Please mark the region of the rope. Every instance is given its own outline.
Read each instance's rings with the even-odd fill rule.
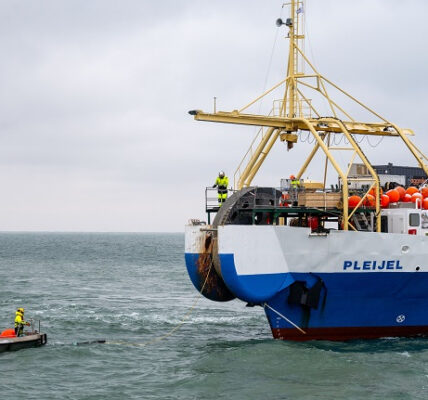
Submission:
[[[365,135],[364,135],[358,140],[356,136],[358,135],[352,135],[352,136],[354,140],[357,144],[361,144],[365,138],[367,136]]]
[[[274,54],[278,37],[280,30],[281,29],[277,28],[275,34],[274,41],[272,47],[270,56],[267,69],[265,78],[264,82],[263,91],[264,93],[266,90],[267,84],[269,77],[271,69]],[[263,100],[263,98],[259,104],[259,113],[260,113]],[[282,18],[283,11],[283,7],[281,7],[280,18]]]
[[[339,146],[343,138],[342,134],[337,134],[335,133],[333,137],[333,145],[338,146]],[[336,139],[336,138],[338,137],[339,138],[338,143]]]
[[[273,43],[269,60],[266,72],[262,94],[266,91],[267,84],[270,74],[273,59],[277,41],[280,29],[276,29]],[[264,97],[260,100],[258,108],[258,114],[260,114],[263,103]],[[280,18],[282,18],[283,11],[283,7],[282,5],[280,14]],[[258,127],[256,125],[254,128],[254,132],[257,132]]]
[[[279,316],[283,318],[283,319],[294,327],[302,333],[302,334],[306,334],[307,333],[296,324],[286,317],[270,306],[266,303],[263,304],[263,306],[268,308]]]
[[[306,138],[303,137],[303,131],[300,131],[298,134],[298,136],[301,142],[304,143],[313,144],[315,142],[315,138],[311,136],[311,132],[308,132]]]
[[[378,143],[374,145],[370,142],[368,135],[367,137],[367,141],[369,145],[373,148],[374,148],[380,145],[382,142],[384,138],[383,136],[379,139]]]
[[[159,342],[169,337],[181,327],[189,317],[195,308],[198,302],[201,297],[197,295],[193,303],[187,312],[182,318],[179,323],[168,332],[162,336],[149,341],[144,342],[140,343],[134,343],[122,341],[107,341],[104,343],[109,344],[123,345],[128,346],[143,347]],[[211,263],[206,277],[199,294],[202,294],[213,266],[213,262],[211,259]]]

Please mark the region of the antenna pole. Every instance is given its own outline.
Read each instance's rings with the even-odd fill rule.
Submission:
[[[301,116],[301,109],[299,113],[297,78],[301,73],[299,70],[299,40],[304,40],[303,25],[301,27],[300,15],[304,13],[302,0],[292,0],[286,5],[290,6],[290,16],[287,20],[286,24],[289,29],[288,37],[289,39],[289,52],[285,96],[284,94],[283,114],[285,117],[294,118]]]
[[[295,78],[296,70],[296,66],[295,39],[296,33],[295,28],[296,22],[296,0],[291,0],[291,8],[290,23],[288,24],[289,30],[289,56],[288,79],[289,79],[288,84],[289,91],[288,96],[288,102],[289,118],[295,117],[295,110],[296,82]]]

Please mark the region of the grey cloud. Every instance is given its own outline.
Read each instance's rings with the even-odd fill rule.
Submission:
[[[265,88],[284,78],[287,44],[273,22],[284,12],[281,1],[183,0],[179,1],[47,0],[41,1],[0,1],[0,51],[4,56],[0,65],[0,178],[9,193],[2,199],[2,229],[75,230],[181,230],[188,217],[203,217],[203,186],[211,184],[219,169],[226,170],[230,178],[255,133],[254,128],[194,122],[186,111],[196,108],[211,110],[216,95],[219,109],[229,110],[243,106],[262,92]],[[306,50],[321,72],[394,121],[423,134],[427,80],[423,75],[427,61],[424,48],[426,4],[421,1],[350,1],[312,0],[307,2],[306,13],[309,39]],[[302,158],[311,147],[300,142],[295,151],[287,152],[282,144],[278,144],[256,180],[258,184],[277,184],[280,178],[294,172]],[[382,152],[368,150],[374,162],[411,162],[395,145],[384,142]],[[410,13],[413,26],[404,28],[397,22]],[[178,212],[166,217],[162,211],[170,206],[172,200]],[[420,134],[416,142],[426,149],[428,141]],[[271,107],[270,100],[263,101],[263,111]],[[271,59],[272,46],[276,36],[277,42]],[[410,41],[407,35],[410,31],[414,33]]]

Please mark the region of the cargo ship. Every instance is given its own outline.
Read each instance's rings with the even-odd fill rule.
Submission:
[[[289,55],[286,78],[243,107],[237,110],[206,112],[197,109],[189,111],[195,120],[260,127],[258,133],[234,175],[234,189],[224,203],[207,205],[208,223],[192,218],[185,229],[185,259],[188,273],[195,288],[208,299],[221,302],[239,299],[247,305],[263,307],[274,338],[299,341],[312,340],[340,340],[427,335],[428,331],[428,190],[423,183],[420,187],[382,186],[377,172],[366,155],[361,137],[394,138],[403,150],[407,150],[423,173],[428,176],[427,158],[411,139],[414,133],[386,119],[318,72],[303,50],[304,34],[304,5],[302,1],[292,0],[287,6],[288,18],[277,20],[278,29],[285,29],[289,43]],[[253,186],[252,182],[276,142],[283,142],[289,151],[298,151],[302,135],[312,138],[313,144],[308,154],[302,156],[303,164],[298,168],[290,165],[290,170],[299,171],[292,177],[278,180],[278,187]],[[267,115],[248,112],[256,104],[279,90],[281,95]],[[362,121],[352,117],[351,112],[339,103],[338,96],[360,108],[369,117]],[[321,153],[322,163],[314,166],[323,172],[324,180],[302,179]],[[328,184],[326,176],[333,171],[337,178],[334,184]],[[365,170],[365,177],[353,174],[357,164]],[[316,101],[328,104],[328,111],[322,112]]]

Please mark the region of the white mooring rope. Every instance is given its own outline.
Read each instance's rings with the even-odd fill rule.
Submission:
[[[272,311],[278,315],[301,332],[302,334],[306,334],[307,333],[296,324],[289,319],[273,308],[266,303],[264,303],[263,306],[268,308]]]

